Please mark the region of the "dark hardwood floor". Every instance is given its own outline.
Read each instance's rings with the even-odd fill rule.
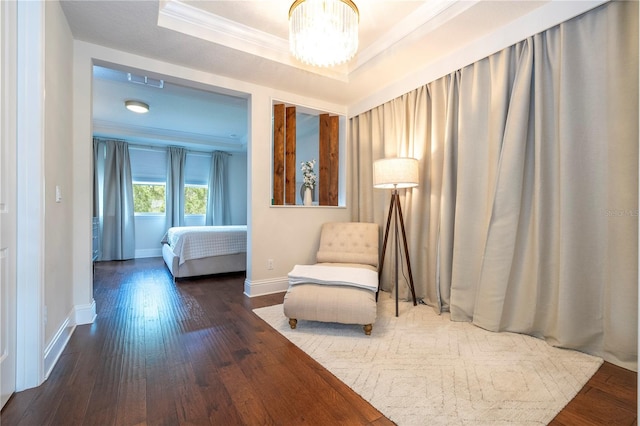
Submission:
[[[48,380],[40,387],[15,394],[0,414],[1,425],[233,425],[237,424],[254,425],[274,424],[283,425],[389,425],[393,423],[317,363],[254,315],[251,309],[283,302],[283,293],[249,299],[242,295],[244,275],[238,274],[183,280],[175,285],[160,258],[98,263],[95,269],[94,296],[99,310],[95,324],[78,327]],[[579,394],[553,421],[553,425],[636,425],[636,373],[605,363]]]

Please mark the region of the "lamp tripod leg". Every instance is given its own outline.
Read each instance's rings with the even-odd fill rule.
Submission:
[[[417,301],[415,293],[414,283],[413,279],[412,272],[409,255],[407,240],[402,212],[399,197],[396,192],[397,215],[399,215],[399,219],[401,227],[404,246],[405,260],[406,260],[409,278],[409,284],[412,295],[413,305],[415,306],[417,305]]]
[[[398,223],[397,208],[394,212],[394,249],[395,253],[394,257],[395,269],[395,305],[396,317],[400,316],[399,315],[399,242],[398,227]],[[395,191],[393,196],[397,203],[397,191]]]
[[[407,239],[399,196],[397,190],[393,190],[392,194],[383,242],[383,246],[379,266],[378,276],[381,280],[388,239],[392,217],[394,218],[395,243],[396,281],[396,316],[398,316],[398,270],[399,248],[399,240],[398,223],[399,221],[402,233],[404,252],[404,256],[407,266],[409,278],[409,285],[412,296],[413,305],[416,306],[417,302],[409,255]]]
[[[392,196],[389,208],[388,217],[386,228],[383,241],[383,245],[379,265],[379,280],[382,275],[387,244],[391,221],[394,210],[394,198],[392,193]]]

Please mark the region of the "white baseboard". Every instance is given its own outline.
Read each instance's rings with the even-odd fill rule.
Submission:
[[[75,329],[75,326],[71,320],[73,314],[71,312],[61,326],[49,344],[45,349],[44,358],[44,367],[45,379],[48,378],[52,370],[53,369],[62,353]]]
[[[287,291],[288,287],[288,276],[278,278],[262,280],[257,280],[251,281],[246,278],[244,285],[244,294],[249,297],[253,297]]]
[[[93,323],[96,317],[96,307],[95,300],[92,300],[92,303],[83,305],[76,305],[68,315],[58,330],[49,344],[45,349],[44,362],[45,379],[48,377],[62,353],[75,329],[76,325],[88,324]]]
[[[92,303],[88,304],[80,305],[76,305],[74,308],[74,315],[73,317],[76,325],[89,324],[93,323],[96,317],[96,305],[95,300],[92,300]]]
[[[162,248],[160,247],[161,248],[147,249],[141,249],[135,250],[135,255],[134,253],[135,258],[143,258],[158,257],[162,257]]]
[[[93,323],[96,317],[96,304],[94,299],[92,303],[83,305],[76,305],[68,315],[50,342],[45,349],[44,358],[44,364],[45,380],[49,376],[66,346],[77,325],[88,324]]]

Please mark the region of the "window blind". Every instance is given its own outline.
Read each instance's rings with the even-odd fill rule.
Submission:
[[[166,163],[167,159],[165,150],[158,149],[140,148],[129,146],[129,153],[131,166],[132,178],[133,182],[142,182],[165,183],[167,176]]]
[[[129,150],[133,181],[140,182],[166,182],[167,173],[166,164],[167,158],[165,149],[160,148],[134,147],[130,146]],[[207,185],[208,183],[211,161],[211,154],[207,153],[188,153],[186,157],[185,172],[185,184],[198,185]]]
[[[208,185],[210,167],[212,159],[211,154],[205,153],[187,153],[185,168],[185,184],[196,185]]]

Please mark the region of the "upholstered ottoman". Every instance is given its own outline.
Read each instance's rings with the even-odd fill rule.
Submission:
[[[333,267],[364,268],[374,272],[376,277],[375,290],[341,284],[337,285],[309,283],[300,283],[290,286],[285,296],[283,309],[291,327],[295,329],[299,319],[312,321],[333,322],[347,324],[362,324],[366,335],[370,334],[377,315],[376,293],[377,287],[378,243],[379,237],[377,224],[349,222],[351,223],[329,223],[323,225],[316,265]]]

